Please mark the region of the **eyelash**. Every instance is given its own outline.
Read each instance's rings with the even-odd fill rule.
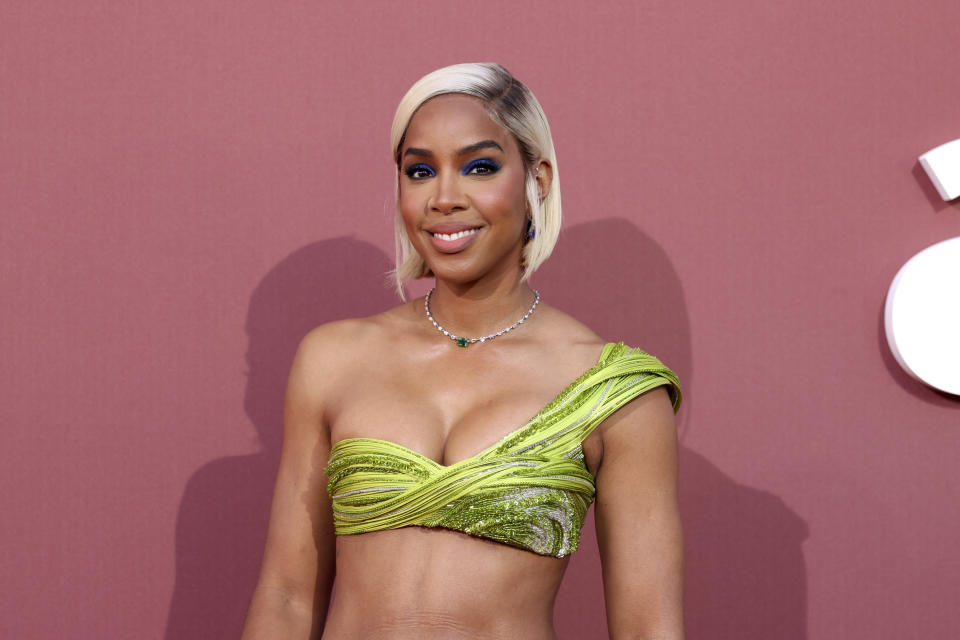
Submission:
[[[469,163],[462,171],[463,175],[469,175],[476,169],[481,169],[481,172],[472,174],[483,176],[490,175],[497,172],[502,166],[495,161],[490,159],[477,159]],[[428,165],[422,163],[418,163],[406,168],[405,175],[412,180],[423,180],[435,176],[436,172]],[[427,172],[428,175],[416,175],[420,172]]]
[[[475,169],[481,168],[485,170],[481,173],[475,174],[473,175],[490,175],[497,172],[500,168],[500,164],[490,159],[478,159],[471,162],[464,168],[463,172],[466,176]]]
[[[412,165],[406,169],[405,173],[408,178],[412,180],[422,180],[429,177],[433,177],[436,173],[427,164],[418,163],[413,165]],[[430,174],[425,176],[418,176],[415,174],[421,171],[427,172]]]

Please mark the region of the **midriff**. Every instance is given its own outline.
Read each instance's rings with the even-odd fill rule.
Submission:
[[[448,530],[408,527],[397,529],[337,537],[337,566],[335,592],[328,614],[323,639],[337,640],[389,638],[393,640],[469,638],[473,639],[528,638],[532,640],[551,640],[556,637],[552,622],[554,601],[569,558],[558,559]]]

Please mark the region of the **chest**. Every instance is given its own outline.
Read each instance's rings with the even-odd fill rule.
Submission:
[[[584,368],[575,363],[556,363],[551,366],[526,361],[500,362],[492,359],[449,363],[425,358],[354,372],[355,381],[344,380],[335,407],[328,419],[332,442],[347,438],[375,438],[396,443],[444,465],[450,465],[473,456],[526,424],[575,380]]]

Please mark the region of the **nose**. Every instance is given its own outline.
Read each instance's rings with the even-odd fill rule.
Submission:
[[[429,202],[430,210],[444,215],[468,209],[468,199],[462,188],[462,184],[456,171],[446,171],[440,173],[434,181],[435,190]]]

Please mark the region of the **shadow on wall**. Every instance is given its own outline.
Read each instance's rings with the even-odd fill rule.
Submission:
[[[221,458],[204,465],[189,480],[179,511],[176,532],[176,579],[166,633],[167,640],[238,638],[260,568],[275,477],[280,454],[283,398],[289,369],[301,337],[317,325],[342,318],[371,315],[397,303],[398,299],[383,283],[385,274],[393,265],[377,247],[351,238],[336,238],[304,246],[273,267],[252,293],[246,324],[248,339],[247,363],[249,370],[243,408],[257,430],[262,448],[258,454]]]
[[[686,617],[690,638],[806,638],[806,581],[801,544],[807,533],[806,524],[773,495],[739,485],[681,442],[689,431],[696,397],[692,384],[692,358],[689,323],[681,283],[666,254],[654,241],[625,220],[611,219],[565,228],[555,255],[532,279],[546,301],[575,315],[606,339],[621,340],[660,357],[679,374],[687,399],[677,419],[681,435],[680,486],[686,553]],[[295,252],[269,272],[252,296],[247,322],[249,375],[244,408],[259,433],[263,449],[259,454],[223,458],[210,462],[192,475],[181,503],[176,532],[176,581],[165,637],[178,640],[239,637],[262,557],[272,488],[279,458],[283,394],[289,368],[299,339],[316,325],[332,320],[374,314],[398,302],[383,283],[383,275],[392,265],[384,254],[371,245],[348,237],[315,243]],[[591,508],[579,551],[573,555],[557,600],[555,623],[560,639],[607,638],[600,567]]]
[[[801,543],[807,536],[807,525],[776,496],[740,485],[682,443],[695,429],[709,429],[709,416],[694,418],[697,398],[694,382],[690,327],[681,281],[662,247],[625,219],[610,219],[566,228],[554,255],[531,279],[547,301],[575,315],[607,340],[621,340],[659,357],[678,374],[686,398],[677,418],[680,437],[680,498],[685,544],[685,613],[687,634],[689,638],[798,640],[806,637],[806,575]],[[600,565],[591,506],[578,553],[573,554],[556,602],[555,623],[560,639],[607,639]]]

